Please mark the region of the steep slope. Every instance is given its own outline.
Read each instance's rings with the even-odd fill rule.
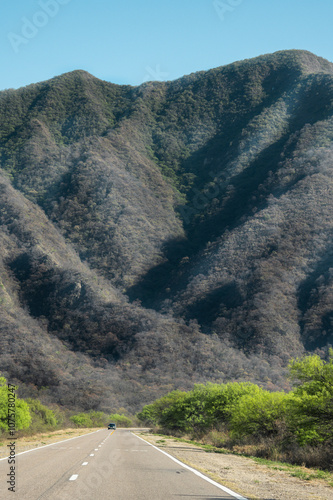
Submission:
[[[323,64],[318,74],[311,74],[312,67],[318,68],[310,55],[301,54],[302,70],[293,84],[280,88],[280,94],[252,118],[244,117],[241,112],[237,114],[237,127],[228,148],[224,142],[226,134],[217,134],[204,149],[202,170],[210,172],[205,184],[191,189],[188,203],[180,208],[187,231],[187,238],[176,262],[153,269],[131,293],[149,298],[149,289],[153,290],[154,304],[188,319],[196,318],[207,331],[214,331],[245,349],[263,349],[269,352],[292,352],[304,343],[309,348],[322,347],[332,340],[332,331],[328,326],[330,322],[329,302],[322,304],[326,327],[317,323],[316,334],[310,332],[304,315],[311,303],[310,296],[316,294],[315,282],[313,293],[307,291],[308,303],[304,304],[304,282],[308,284],[314,268],[319,267],[327,275],[329,268],[323,269],[322,260],[329,266],[331,249],[331,207],[332,119],[333,88],[332,83],[332,65]],[[156,302],[156,288],[161,294]],[[274,291],[275,285],[279,291],[276,298]],[[316,304],[317,315],[322,306]]]
[[[47,386],[44,397],[80,407],[114,408],[121,404],[134,407],[173,387],[188,387],[195,381],[237,379],[250,379],[275,387],[284,387],[282,367],[290,356],[308,349],[325,349],[332,341],[332,214],[333,64],[305,51],[285,51],[190,75],[173,82],[149,82],[138,87],[120,86],[101,81],[81,70],[15,91],[0,92],[1,226],[1,368],[10,377],[22,381],[28,394]]]

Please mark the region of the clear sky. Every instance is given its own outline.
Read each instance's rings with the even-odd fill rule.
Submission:
[[[97,77],[114,83],[138,85],[147,80],[172,80],[195,71],[205,70],[239,60],[285,49],[306,49],[333,62],[333,0],[111,0],[0,0],[0,38],[1,42],[0,61],[0,89],[15,88],[40,81],[76,69],[83,69]]]

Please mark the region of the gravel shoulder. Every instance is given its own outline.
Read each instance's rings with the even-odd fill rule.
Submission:
[[[153,435],[145,432],[140,432],[139,435],[150,443],[160,448],[186,464],[204,473],[216,481],[251,500],[333,500],[333,488],[324,481],[319,479],[305,480],[292,476],[287,472],[278,467],[259,464],[253,459],[236,455],[207,452],[198,446],[178,441],[172,438]],[[304,472],[312,473],[310,469],[303,467]]]

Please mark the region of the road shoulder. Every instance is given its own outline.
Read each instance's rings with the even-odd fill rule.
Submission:
[[[178,441],[169,437],[163,437],[144,432],[136,432],[139,436],[145,439],[150,443],[162,449],[179,460],[205,474],[221,484],[235,491],[251,500],[261,500],[266,499],[273,500],[300,500],[333,500],[333,488],[323,481],[317,479],[308,481],[290,475],[279,467],[273,467],[261,464],[250,458],[230,454],[210,453],[195,445]],[[304,467],[304,471],[311,471]]]
[[[42,447],[43,446],[55,443],[60,441],[77,437],[96,431],[101,430],[101,428],[80,428],[77,429],[71,428],[60,430],[40,433],[32,436],[28,436],[15,439],[16,449],[16,454],[26,451]],[[6,445],[8,441],[5,435],[1,437],[0,448],[0,459],[8,456],[8,449]]]

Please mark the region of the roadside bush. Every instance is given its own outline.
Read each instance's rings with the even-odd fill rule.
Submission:
[[[167,428],[178,431],[187,432],[195,430],[201,432],[206,428],[205,415],[205,403],[198,393],[194,395],[190,392],[174,400],[170,405],[163,410],[160,418],[159,423],[163,428]]]
[[[237,452],[249,454],[274,460],[278,460],[326,469],[332,469],[333,427],[333,349],[330,349],[328,362],[315,355],[310,355],[292,360],[289,365],[290,376],[295,382],[295,388],[288,393],[267,391],[252,383],[198,384],[189,392],[173,391],[151,404],[145,406],[137,416],[142,422],[159,427],[164,432],[178,435],[191,434],[207,443],[217,447],[225,447]]]
[[[230,428],[232,436],[238,437],[249,436],[264,437],[273,436],[285,431],[286,427],[285,421],[288,408],[288,403],[290,398],[287,394],[280,392],[275,392],[271,393],[261,389],[254,395],[246,395],[241,397],[232,407],[230,418]]]
[[[161,417],[164,411],[165,411],[175,402],[179,399],[185,398],[187,393],[179,390],[175,390],[160,398],[153,403],[143,407],[142,411],[137,414],[138,419],[145,425],[150,425],[154,426],[161,425]]]
[[[28,398],[26,401],[29,407],[32,418],[31,424],[29,428],[30,433],[34,433],[41,432],[45,430],[51,430],[56,428],[58,423],[55,415],[52,410],[48,408],[44,405],[37,399]]]
[[[15,396],[15,430],[25,429],[29,427],[31,423],[32,418],[30,413],[28,404],[22,399],[20,399]],[[7,381],[5,377],[0,377],[0,431],[8,431],[8,393]]]
[[[89,414],[83,412],[76,415],[74,415],[70,417],[70,421],[73,422],[76,427],[84,428],[85,427],[90,428],[88,427],[93,427],[92,419],[91,418]]]
[[[239,399],[246,395],[255,395],[260,392],[260,388],[255,384],[247,382],[231,382],[226,384],[207,384],[206,409],[207,415],[210,417],[211,423],[215,427],[229,422],[231,413],[234,405]]]
[[[225,446],[227,442],[229,437],[227,433],[225,432],[221,432],[217,430],[214,429],[210,431],[204,436],[203,441],[206,444],[210,444],[218,448],[221,448]]]
[[[127,417],[126,415],[114,414],[110,414],[108,418],[109,418],[109,422],[115,423],[118,427],[124,427],[126,428],[131,427],[133,426],[133,422],[131,418]]]
[[[290,401],[289,416],[289,425],[293,433],[296,435],[298,443],[302,445],[308,444],[315,445],[319,443],[324,443],[333,445],[333,350],[330,348],[329,359],[327,363],[316,355],[307,356],[301,359],[296,359],[290,362],[289,368],[291,377],[296,383],[296,387],[293,392],[293,397]]]
[[[108,422],[108,417],[104,412],[98,411],[92,411],[88,414],[92,422],[92,427],[103,427],[107,426]]]
[[[150,404],[143,407],[142,411],[137,414],[137,417],[141,423],[147,426],[154,426],[158,425],[159,417],[159,412],[157,407],[155,403],[151,404]]]
[[[106,427],[109,421],[109,417],[104,412],[98,411],[91,411],[89,412],[82,412],[76,415],[70,416],[70,421],[77,427]]]
[[[174,431],[187,432],[192,432],[201,434],[207,432],[214,427],[219,427],[226,424],[229,419],[232,406],[239,398],[247,394],[256,394],[260,389],[255,384],[247,383],[234,383],[224,384],[201,384],[195,385],[194,389],[188,392],[174,391],[161,398],[152,404],[144,407],[142,411],[138,415],[139,419],[149,425],[158,425],[165,429],[170,429]]]

